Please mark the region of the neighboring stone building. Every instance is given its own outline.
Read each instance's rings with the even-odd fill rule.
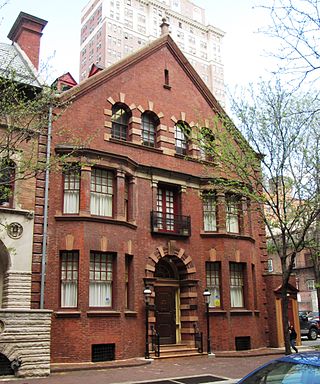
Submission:
[[[0,157],[1,192],[0,203],[0,376],[14,374],[19,377],[37,375],[48,375],[50,371],[50,345],[51,311],[32,308],[39,308],[35,301],[39,302],[40,278],[32,273],[41,271],[41,253],[43,229],[44,189],[44,176],[20,178],[19,174],[23,156],[31,152],[35,155],[45,157],[46,149],[46,137],[40,136],[38,140],[27,138],[18,149],[6,151],[1,146]],[[8,36],[12,41],[12,45],[0,44],[0,77],[5,78],[11,71],[15,72],[14,79],[19,83],[26,94],[35,94],[30,89],[41,91],[42,86],[37,77],[37,72],[39,57],[40,40],[46,21],[24,13],[20,13]],[[6,128],[6,121],[1,120],[0,137],[2,139]],[[36,293],[36,299],[32,292]]]
[[[61,101],[72,101],[52,130],[64,128],[67,133],[63,136],[53,135],[53,151],[64,156],[74,149],[73,136],[83,142],[64,168],[51,174],[50,185],[49,232],[45,306],[53,310],[51,360],[55,363],[111,360],[143,356],[151,345],[152,331],[160,334],[160,354],[164,353],[162,344],[167,344],[176,350],[183,347],[194,352],[195,329],[200,329],[206,341],[206,307],[202,296],[206,288],[210,290],[209,317],[212,351],[257,348],[269,345],[269,327],[275,328],[275,318],[268,318],[264,277],[267,266],[264,225],[255,204],[240,196],[211,187],[211,181],[225,174],[213,159],[206,159],[195,143],[188,141],[183,127],[211,127],[213,117],[224,111],[168,33],[108,68],[102,70],[60,96]],[[148,342],[146,336],[144,291],[147,286],[151,291],[148,318]]]
[[[96,0],[90,0],[87,5],[83,8],[81,16],[81,36],[79,72],[81,81],[87,78],[92,64],[97,64],[108,67],[142,47],[160,36],[159,26],[165,18],[169,26],[171,35],[181,50],[220,103],[224,105],[225,100],[224,67],[222,52],[222,41],[225,33],[219,28],[206,24],[205,10],[189,0]]]

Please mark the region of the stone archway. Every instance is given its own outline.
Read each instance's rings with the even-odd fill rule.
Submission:
[[[194,266],[191,256],[187,255],[183,248],[177,248],[174,241],[169,241],[167,247],[161,246],[157,247],[155,251],[149,255],[145,270],[145,284],[151,287],[153,294],[150,305],[151,310],[149,316],[149,321],[155,330],[157,327],[157,317],[155,305],[157,301],[156,294],[158,292],[170,289],[175,290],[176,296],[175,314],[176,322],[176,342],[182,342],[191,345],[194,343],[194,335],[195,327],[198,323],[197,288],[198,280],[195,279],[196,269]],[[169,276],[163,278],[159,277],[159,267],[165,260],[174,265],[174,274],[171,279]]]

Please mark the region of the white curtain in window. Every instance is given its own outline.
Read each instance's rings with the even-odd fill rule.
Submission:
[[[226,222],[227,227],[227,231],[233,233],[239,233],[239,224],[238,211],[237,202],[232,201],[228,201],[227,204],[227,219],[226,217],[227,224]]]
[[[69,308],[73,307],[77,307],[77,282],[73,281],[63,281],[61,284],[61,307],[65,307]]]
[[[64,193],[64,202],[63,206],[64,210],[64,213],[79,213],[79,191],[65,190]]]
[[[91,214],[102,216],[112,216],[112,195],[108,195],[102,194],[101,193],[91,192],[90,208]]]
[[[217,230],[216,223],[216,217],[215,212],[204,212],[204,230],[207,231],[215,231]]]
[[[243,291],[241,286],[234,286],[230,288],[231,302],[231,307],[235,308],[236,307],[244,307],[243,295]]]
[[[89,306],[92,307],[108,307],[112,306],[112,296],[111,283],[109,282],[102,282],[92,281],[91,283],[90,281],[89,294]]]

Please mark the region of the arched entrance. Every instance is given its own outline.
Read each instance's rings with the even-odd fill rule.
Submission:
[[[160,337],[160,344],[177,344],[182,343],[192,345],[194,342],[194,328],[198,320],[197,311],[197,285],[198,281],[194,279],[195,269],[191,257],[186,255],[184,249],[179,249],[174,247],[174,242],[169,242],[167,247],[158,247],[156,251],[150,255],[146,268],[145,284],[149,286],[154,293],[150,307],[149,320],[151,327],[155,329]]]

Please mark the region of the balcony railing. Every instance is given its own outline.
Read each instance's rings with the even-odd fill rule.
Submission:
[[[151,231],[154,233],[162,233],[175,235],[182,236],[191,236],[191,220],[190,216],[185,216],[165,213],[158,211],[151,211]]]

